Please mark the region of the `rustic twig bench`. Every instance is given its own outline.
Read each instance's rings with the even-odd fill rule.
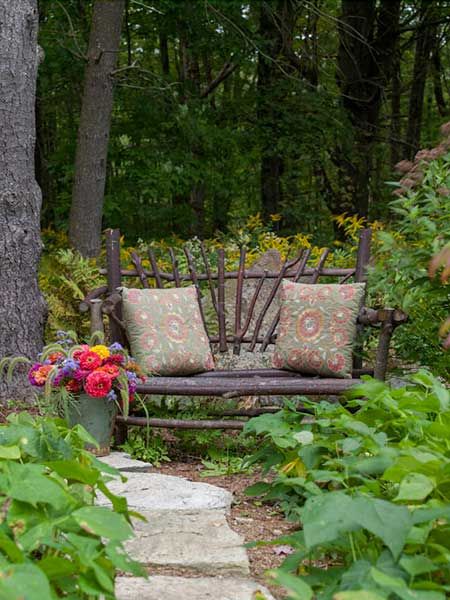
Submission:
[[[91,331],[103,330],[103,315],[108,315],[110,341],[126,342],[124,327],[121,317],[121,295],[116,291],[126,280],[139,279],[143,288],[149,288],[151,279],[157,288],[192,284],[196,287],[202,319],[211,344],[220,353],[226,353],[232,348],[233,354],[239,355],[243,347],[248,352],[258,351],[264,353],[275,340],[280,312],[272,309],[272,317],[267,324],[267,316],[283,279],[314,284],[322,278],[335,283],[364,282],[370,255],[371,229],[366,229],[361,232],[354,268],[326,268],[325,263],[329,254],[329,249],[324,249],[316,265],[309,266],[310,250],[305,250],[296,258],[285,261],[277,271],[256,271],[245,268],[246,250],[241,248],[238,271],[227,272],[225,268],[225,254],[223,249],[217,250],[217,270],[213,269],[204,245],[199,244],[204,269],[197,271],[194,259],[188,248],[183,248],[189,271],[182,274],[174,251],[170,249],[171,273],[160,270],[153,249],[148,249],[148,258],[151,269],[145,269],[137,253],[132,254],[133,269],[122,268],[120,257],[120,234],[118,230],[106,231],[107,267],[102,271],[107,277],[107,285],[90,292],[82,304],[82,309],[91,311]],[[220,370],[190,376],[150,377],[137,388],[138,393],[148,395],[218,396],[228,398],[245,396],[296,395],[338,395],[359,382],[361,374],[372,374],[379,379],[384,379],[386,373],[390,340],[395,327],[406,321],[407,317],[402,311],[388,308],[372,309],[363,307],[358,318],[358,328],[361,332],[368,325],[379,329],[379,339],[373,368],[362,365],[362,344],[355,344],[353,376],[348,379],[324,378],[271,368],[258,369]],[[238,428],[243,424],[234,420],[186,421],[171,419],[149,419],[130,416],[126,425],[147,425],[166,427]],[[227,322],[226,307],[226,283],[230,280],[235,280],[234,317],[232,326]],[[217,327],[208,327],[202,298],[208,291]],[[253,287],[245,315],[243,315],[243,288],[251,282]],[[262,287],[271,286],[257,315],[255,310]]]

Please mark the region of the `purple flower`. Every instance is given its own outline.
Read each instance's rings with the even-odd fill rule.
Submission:
[[[117,399],[117,395],[115,391],[113,390],[111,390],[107,395],[107,399],[110,401],[116,401]]]
[[[114,352],[123,351],[123,347],[120,343],[116,342],[115,342],[109,346],[109,350],[112,352]]]
[[[65,360],[64,360],[62,364],[62,371],[66,376],[70,376],[71,375],[78,369],[79,369],[79,363],[73,359],[69,358]]]
[[[53,387],[59,387],[59,386],[64,378],[65,376],[63,372],[64,371],[59,371],[59,372],[54,378],[52,383]]]

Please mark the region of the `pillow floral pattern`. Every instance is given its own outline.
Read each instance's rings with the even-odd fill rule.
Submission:
[[[273,359],[273,367],[330,377],[347,378],[351,377],[352,367],[352,349],[356,333],[357,317],[363,300],[365,283],[347,284],[302,284],[283,280],[281,288],[281,308],[279,326]]]
[[[214,365],[208,338],[201,318],[195,286],[183,288],[151,289],[132,289],[122,288],[123,314],[131,351],[140,366],[147,374],[162,375],[187,375],[212,370]]]

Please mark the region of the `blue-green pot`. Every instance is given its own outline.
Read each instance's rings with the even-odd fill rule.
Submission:
[[[89,444],[85,445],[87,449],[97,456],[105,456],[109,454],[111,441],[117,409],[116,402],[103,398],[96,398],[84,393],[76,396],[67,408],[67,419],[70,426],[72,427],[79,424],[83,426],[88,432],[99,444],[99,448]]]

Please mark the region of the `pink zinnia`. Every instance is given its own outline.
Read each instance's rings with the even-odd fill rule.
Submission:
[[[100,356],[96,353],[89,350],[87,350],[78,355],[78,360],[80,364],[81,369],[86,370],[92,371],[96,369],[101,366],[102,360]]]
[[[112,385],[112,381],[110,376],[106,373],[101,371],[94,371],[89,374],[87,378],[84,386],[86,391],[90,396],[97,397],[103,397],[107,395],[111,389]]]
[[[89,346],[85,344],[83,344],[80,348],[74,351],[72,356],[75,360],[79,360],[80,355],[89,350]]]

